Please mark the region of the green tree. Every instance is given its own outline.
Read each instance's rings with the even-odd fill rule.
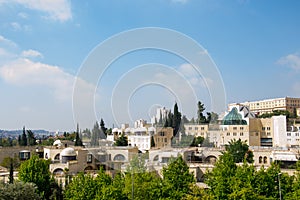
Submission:
[[[19,145],[22,146],[27,146],[27,138],[26,134],[25,125],[23,128],[23,132],[20,138],[20,140],[19,143],[20,141]]]
[[[196,147],[201,146],[205,138],[200,136],[196,137],[195,138],[194,136],[193,141],[191,145],[192,146]]]
[[[188,193],[189,193],[190,189],[190,184],[196,183],[195,182],[194,175],[189,172],[189,168],[188,166],[180,155],[175,159],[171,159],[171,160],[167,167],[164,167],[162,171],[163,177],[163,195],[168,198],[173,199],[180,199]]]
[[[38,193],[42,196],[46,198],[47,198],[51,195],[50,192],[50,176],[49,167],[50,161],[48,160],[39,159],[39,157],[35,155],[33,155],[30,159],[22,163],[19,169],[19,173],[18,174],[19,180],[23,181],[24,182],[28,182],[35,183],[37,186]]]
[[[77,126],[75,140],[75,146],[83,146],[83,145],[82,141],[80,137],[79,125],[77,122]]]
[[[173,113],[174,111],[173,117],[172,126],[174,130],[173,132],[173,136],[175,136],[179,133],[181,121],[181,113],[179,112],[177,103],[176,102],[174,106],[174,110]]]
[[[152,134],[151,139],[151,147],[155,147],[155,145],[154,136]]]
[[[232,177],[234,177],[236,172],[237,167],[234,161],[234,157],[226,151],[224,154],[220,156],[218,161],[216,163],[214,168],[205,175],[206,177],[206,182],[210,188],[210,191],[214,198],[215,199],[229,199],[229,194],[231,194],[232,190],[231,186],[232,184]]]
[[[245,141],[241,141],[241,139],[235,140],[236,139],[229,141],[229,144],[225,145],[225,147],[226,151],[232,155],[236,163],[241,162],[245,159],[248,161],[246,162],[252,163],[253,161],[253,152],[249,150],[249,147]]]
[[[36,187],[35,184],[31,183],[16,182],[12,184],[5,184],[0,182],[0,199],[3,200],[38,200],[42,199],[36,191]]]
[[[205,123],[206,123],[207,119],[206,121],[206,118],[203,113],[205,109],[204,104],[201,103],[201,101],[198,101],[197,106],[198,107],[197,114],[198,114],[197,118],[197,122],[198,124]]]
[[[128,146],[128,141],[127,137],[123,134],[121,134],[121,136],[115,141],[115,145],[118,146]]]
[[[2,162],[1,165],[1,166],[5,167],[9,169],[9,183],[13,183],[14,182],[14,178],[13,173],[15,168],[16,169],[20,166],[20,162],[18,157],[16,156],[12,157],[14,158],[10,157],[5,157]]]
[[[100,129],[98,122],[96,122],[92,130],[91,139],[91,146],[97,146],[99,145],[100,133],[101,132]]]
[[[36,139],[33,132],[31,130],[27,130],[27,142],[28,140],[27,145],[32,146],[36,145]]]
[[[100,128],[101,132],[100,137],[102,139],[106,139],[107,133],[106,134],[107,128],[105,126],[104,120],[101,118],[100,123]]]
[[[66,188],[64,194],[64,199],[69,200],[67,199],[74,200],[86,200],[95,199],[95,197],[99,188],[97,188],[97,186],[96,182],[91,175],[88,174],[86,175],[82,173],[79,173],[77,176],[73,177],[72,181]]]

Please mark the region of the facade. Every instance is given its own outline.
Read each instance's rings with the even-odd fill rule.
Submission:
[[[249,107],[250,111],[255,113],[258,114],[269,113],[275,110],[286,110],[293,114],[294,110],[294,109],[299,110],[300,106],[300,98],[286,97],[282,98],[279,98],[269,99],[254,101],[249,101],[241,103],[240,104],[244,105]],[[229,104],[229,106],[235,105],[238,103],[232,103],[234,104]]]
[[[173,128],[169,127],[157,127],[156,130],[156,134],[153,136],[154,138],[155,147],[158,148],[162,148],[171,147],[171,144],[173,136]]]

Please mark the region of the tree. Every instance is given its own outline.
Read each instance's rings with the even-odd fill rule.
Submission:
[[[179,112],[177,103],[175,103],[174,108],[173,120],[172,124],[173,130],[174,128],[173,136],[176,136],[178,133],[180,129],[181,119],[181,113]]]
[[[151,139],[151,147],[155,147],[155,145],[154,136],[152,134]]]
[[[198,109],[197,114],[198,115],[197,118],[197,122],[198,124],[205,123],[206,123],[206,118],[203,114],[203,113],[205,109],[204,104],[201,103],[201,101],[198,101],[197,105]]]
[[[0,182],[0,199],[3,200],[12,200],[10,199],[19,200],[37,200],[42,199],[36,191],[36,187],[35,184],[31,183],[16,182],[12,184],[5,184]]]
[[[172,199],[180,199],[186,194],[190,191],[190,185],[196,182],[195,181],[193,174],[190,173],[188,165],[186,164],[181,155],[180,155],[175,159],[171,159],[171,160],[167,167],[164,167],[162,171],[163,177],[163,192],[164,196],[169,198]]]
[[[43,197],[47,198],[51,195],[49,191],[50,191],[50,177],[49,166],[50,162],[49,160],[39,159],[38,155],[33,155],[30,159],[22,163],[20,167],[18,175],[19,179],[20,180],[26,183],[28,182],[35,183],[37,186],[38,193]]]
[[[101,129],[100,138],[102,139],[106,139],[107,133],[106,134],[107,128],[105,126],[104,120],[101,118],[100,123],[100,131]]]
[[[123,134],[121,134],[121,136],[115,141],[115,145],[118,146],[128,146],[128,141],[127,137]]]
[[[98,122],[96,122],[92,130],[91,139],[91,146],[97,146],[99,145],[100,133],[101,132],[99,126]]]
[[[195,137],[194,136],[193,141],[191,145],[192,146],[196,147],[201,146],[204,140],[204,137],[198,136],[199,137]]]
[[[241,141],[241,139],[237,140],[234,139],[229,142],[229,144],[225,145],[225,148],[227,152],[233,156],[234,160],[236,163],[240,162],[244,162],[243,161],[245,158],[247,162],[252,163],[253,161],[253,152],[249,150],[249,147],[245,141]]]
[[[28,140],[27,145],[32,146],[36,145],[36,139],[33,132],[31,130],[27,130],[27,142]]]
[[[20,162],[18,157],[16,155],[14,158],[10,157],[5,157],[2,162],[1,165],[1,166],[5,167],[9,169],[9,183],[11,183],[11,185],[14,181],[14,177],[13,175],[14,169],[16,169],[20,166]]]
[[[77,122],[77,127],[75,139],[75,146],[83,146],[82,139],[81,141],[79,129],[79,125]]]
[[[27,146],[27,138],[26,134],[25,125],[23,128],[23,132],[21,136],[19,145],[22,146]]]

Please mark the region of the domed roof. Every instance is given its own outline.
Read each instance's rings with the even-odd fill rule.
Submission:
[[[112,131],[112,133],[117,133],[118,132],[118,128],[114,128]]]
[[[247,125],[247,124],[246,120],[243,120],[242,115],[238,113],[238,111],[236,107],[234,107],[224,118],[222,121],[222,125]]]
[[[74,149],[70,147],[69,147],[67,148],[66,148],[62,150],[60,155],[63,156],[76,156],[76,153]]]
[[[59,140],[55,140],[53,144],[53,146],[57,146],[55,145],[60,146],[62,145],[62,142]]]

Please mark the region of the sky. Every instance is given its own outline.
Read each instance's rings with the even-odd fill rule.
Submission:
[[[225,111],[227,103],[248,101],[287,96],[300,97],[300,11],[300,1],[294,0],[281,1],[265,0],[140,0],[92,0],[88,1],[50,0],[0,0],[0,129],[20,129],[24,126],[31,129],[44,129],[54,131],[72,131],[76,129],[76,123],[80,124],[81,129],[92,128],[93,124],[103,118],[107,127],[117,127],[124,123],[132,124],[137,118],[149,121],[157,108],[163,106],[171,109],[176,101],[182,113],[190,119],[196,116],[198,101],[204,102],[207,112],[214,111],[220,113]],[[123,54],[119,54],[109,63],[103,64],[105,59],[123,49],[130,48],[132,44],[144,44],[145,41],[157,43],[158,48],[131,49]],[[193,47],[184,49],[189,42],[198,44],[199,49],[194,52],[199,62],[194,63],[182,56],[187,51],[192,52]],[[182,54],[176,54],[169,49],[159,47],[168,41],[171,48],[182,50]],[[158,30],[158,35],[148,34],[151,29]],[[126,37],[117,41],[118,37]],[[88,71],[92,65],[93,69]]]

